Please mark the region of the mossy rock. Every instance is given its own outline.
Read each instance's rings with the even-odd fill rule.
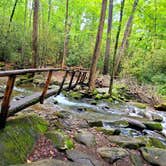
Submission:
[[[79,100],[80,99],[83,97],[83,94],[79,92],[75,91],[76,92],[72,91],[69,93],[69,97],[75,99]]]
[[[101,132],[107,135],[118,135],[122,132],[121,131],[120,129],[113,128],[109,128],[107,129],[103,127],[99,127],[95,129],[98,131],[102,131]]]
[[[42,134],[46,131],[48,127],[48,123],[46,121],[35,115],[30,115],[24,116],[26,115],[22,116],[15,117],[7,122],[7,124],[4,130],[0,131],[0,162],[1,166],[4,166],[12,164],[20,164],[25,162],[28,154],[32,151],[34,145],[40,134]]]
[[[157,122],[146,122],[144,123],[147,128],[151,130],[153,130],[162,131],[163,127],[162,127],[161,123]]]
[[[149,137],[148,142],[146,146],[149,147],[154,147],[164,149],[166,149],[166,145],[163,144],[159,139],[151,137]]]
[[[145,109],[147,105],[143,103],[137,102],[132,102],[132,106],[133,104],[136,108],[137,107],[141,109]]]
[[[155,109],[162,111],[166,111],[166,102],[164,103],[159,104],[153,107],[155,107]]]
[[[54,131],[49,131],[45,134],[47,138],[51,139],[53,142],[56,148],[63,150],[66,149],[72,149],[74,148],[74,144],[71,138],[62,131],[60,130],[52,130]]]

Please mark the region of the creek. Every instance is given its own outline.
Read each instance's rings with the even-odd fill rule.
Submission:
[[[45,104],[44,105],[56,110],[63,111],[70,113],[71,119],[72,121],[72,118],[82,119],[86,119],[88,121],[102,121],[103,126],[102,127],[109,130],[109,129],[114,128],[119,129],[121,133],[120,135],[135,137],[146,136],[156,138],[162,142],[166,145],[166,112],[158,111],[154,110],[150,108],[142,109],[135,106],[130,103],[120,103],[117,101],[110,103],[103,101],[99,101],[95,104],[96,105],[92,104],[92,99],[88,98],[84,98],[79,100],[72,99],[68,97],[66,97],[62,94],[59,94],[61,95],[50,97],[49,99],[45,100]],[[164,130],[160,131],[150,130],[148,129],[140,130],[136,128],[131,128],[130,126],[126,126],[122,123],[123,124],[115,125],[114,122],[117,121],[123,121],[127,119],[133,120],[142,123],[149,121],[152,121],[152,115],[156,115],[162,118],[162,120],[161,124]],[[41,89],[40,88],[36,89],[37,88],[33,87],[27,86],[29,87],[15,87],[14,90],[14,95],[13,100],[18,100],[24,97],[24,96],[31,95],[34,91],[40,91]]]

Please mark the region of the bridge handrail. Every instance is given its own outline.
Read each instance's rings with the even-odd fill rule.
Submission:
[[[8,77],[8,78],[4,95],[1,106],[0,119],[0,129],[2,129],[5,127],[7,116],[8,118],[10,104],[10,100],[14,85],[16,78],[18,75],[33,74],[43,72],[48,72],[48,75],[46,80],[45,85],[41,94],[39,97],[38,102],[40,102],[42,105],[44,101],[44,99],[48,96],[47,93],[48,87],[50,83],[52,75],[53,72],[62,71],[66,72],[65,73],[65,74],[62,81],[58,91],[56,92],[57,96],[61,91],[65,82],[68,73],[72,73],[71,76],[68,88],[69,90],[77,86],[77,84],[82,84],[86,78],[86,76],[88,72],[88,70],[79,68],[40,68],[36,69],[28,69],[16,70],[0,71],[0,77]],[[77,77],[76,81],[74,85],[72,85],[76,72],[78,72],[79,73]],[[33,105],[33,102],[30,104]],[[28,105],[30,105],[29,103]]]

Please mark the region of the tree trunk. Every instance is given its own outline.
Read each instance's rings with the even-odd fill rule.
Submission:
[[[104,62],[103,74],[105,75],[108,74],[109,68],[110,50],[111,36],[112,21],[113,6],[113,0],[110,0],[109,5],[109,11],[108,22],[107,37],[106,44],[106,48]]]
[[[102,4],[101,13],[100,20],[98,28],[98,32],[96,38],[96,42],[93,55],[91,63],[90,73],[89,82],[89,90],[92,91],[94,89],[95,85],[96,74],[97,64],[100,53],[100,51],[102,40],[103,31],[105,18],[107,5],[107,0],[102,0]]]
[[[10,26],[12,22],[15,11],[18,1],[19,0],[15,0],[15,4],[14,4],[10,18],[9,24],[9,28],[10,30]]]
[[[49,6],[48,11],[48,26],[50,22],[51,12],[52,0],[49,0],[48,3]]]
[[[26,28],[27,24],[26,26],[27,20],[27,14],[28,0],[25,0],[24,16],[24,30],[23,35],[24,37],[22,43],[21,59],[21,63],[20,64],[22,69],[24,66],[24,58],[25,54],[24,56],[25,52],[25,44],[26,40],[25,42],[26,32]]]
[[[112,95],[112,91],[114,78],[115,72],[114,70],[115,66],[116,52],[117,54],[118,43],[121,29],[123,14],[125,0],[123,0],[121,3],[120,16],[119,20],[119,24],[117,33],[116,38],[114,51],[113,58],[113,62],[111,75],[110,82],[109,90],[109,94]]]
[[[122,56],[125,54],[125,51],[127,47],[127,43],[131,33],[132,27],[132,23],[134,16],[134,14],[136,10],[137,5],[139,0],[135,0],[133,4],[133,6],[132,11],[128,20],[126,26],[123,38],[122,43],[118,52],[116,59],[115,69],[114,70],[116,75]]]
[[[64,67],[66,62],[67,51],[68,41],[68,24],[69,10],[69,0],[66,0],[66,10],[65,25],[65,31],[64,42],[64,46],[63,53],[62,62],[61,66]]]
[[[38,53],[38,18],[39,4],[39,0],[34,0],[34,7],[33,22],[33,27],[32,42],[32,58],[33,60],[32,67],[35,68],[37,67]]]

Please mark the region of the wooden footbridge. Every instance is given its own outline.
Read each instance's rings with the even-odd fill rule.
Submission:
[[[83,84],[87,76],[88,71],[84,69],[75,69],[49,68],[45,68],[43,69],[27,69],[19,70],[1,71],[0,73],[0,77],[8,77],[5,90],[4,95],[1,106],[0,119],[0,129],[4,128],[6,123],[6,119],[10,116],[11,116],[20,111],[39,102],[43,105],[44,99],[54,95],[59,95],[62,90],[69,90],[74,88],[79,84]],[[18,101],[14,101],[10,102],[10,100],[13,89],[15,83],[16,77],[21,75],[32,74],[33,77],[35,73],[48,73],[48,75],[42,92],[40,93],[37,92],[30,96],[28,96]],[[54,89],[48,90],[49,85],[51,81],[51,79],[53,72],[59,72],[57,71],[62,71],[64,72],[64,76],[61,83],[59,87],[59,89]],[[69,73],[71,77],[69,83],[70,84],[64,86],[64,84],[68,75]],[[76,78],[76,81],[74,81],[74,78]]]

